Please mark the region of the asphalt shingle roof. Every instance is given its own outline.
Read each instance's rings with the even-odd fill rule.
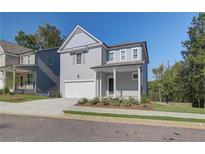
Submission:
[[[18,45],[14,43],[3,40],[0,40],[0,46],[4,51],[5,52],[17,55],[23,54],[28,52],[32,52],[34,50],[32,49],[21,46]]]

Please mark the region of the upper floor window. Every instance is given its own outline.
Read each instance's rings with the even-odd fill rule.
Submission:
[[[132,51],[132,59],[135,60],[139,59],[139,52],[138,48],[133,48]]]
[[[48,56],[46,58],[46,64],[51,65],[53,65],[53,58]]]
[[[23,57],[20,57],[20,64],[23,64]]]
[[[122,61],[126,60],[126,50],[121,50],[120,53],[120,60]]]
[[[82,53],[76,53],[76,64],[82,64]]]
[[[109,51],[108,60],[109,61],[111,62],[114,61],[114,51]]]
[[[28,64],[30,64],[31,60],[31,56],[29,54],[28,56]]]

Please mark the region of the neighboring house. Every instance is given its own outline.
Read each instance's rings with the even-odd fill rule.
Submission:
[[[22,93],[47,93],[50,89],[59,87],[59,79],[60,57],[57,52],[58,48],[45,49],[34,51],[31,49],[23,47],[13,43],[2,40],[0,40],[0,90],[7,86],[9,87],[10,91]]]
[[[110,96],[112,97],[116,97],[123,96],[121,97],[131,96],[141,98],[142,93],[147,94],[147,66],[149,62],[148,53],[147,49],[146,42],[142,42],[128,43],[116,45],[109,46],[99,40],[81,27],[77,25],[68,37],[58,51],[60,54],[60,70],[60,91],[63,97],[70,98],[77,98],[86,97],[90,98],[97,97],[106,97]]]

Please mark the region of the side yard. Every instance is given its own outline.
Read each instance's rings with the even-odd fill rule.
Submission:
[[[168,104],[164,103],[155,102],[151,103],[153,104],[153,110],[158,111],[176,112],[189,113],[205,114],[205,109],[203,108],[193,108],[191,103],[170,103]]]
[[[52,98],[47,96],[42,96],[27,94],[3,94],[1,95],[0,96],[0,101],[8,102],[17,103],[23,102],[36,100],[45,99]]]

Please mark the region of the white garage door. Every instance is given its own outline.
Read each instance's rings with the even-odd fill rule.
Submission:
[[[89,98],[93,98],[95,96],[94,89],[94,81],[78,81],[72,82],[70,81],[69,83],[69,81],[65,83],[65,97],[68,98],[80,98],[84,97]]]
[[[3,89],[4,87],[4,83],[3,79],[0,78],[0,89]]]

